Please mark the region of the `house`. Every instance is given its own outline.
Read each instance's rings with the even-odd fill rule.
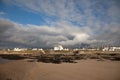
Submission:
[[[55,46],[54,49],[55,50],[63,50],[64,49],[62,45],[57,45],[59,46]]]
[[[104,51],[120,51],[120,47],[105,47],[101,50]]]
[[[36,48],[31,49],[34,51],[35,51],[39,50]]]
[[[44,49],[40,48],[41,49],[37,49],[41,51]]]
[[[13,51],[23,51],[27,50],[27,48],[14,48]]]
[[[69,51],[69,49],[67,48],[63,49],[66,51]]]
[[[109,47],[105,47],[101,50],[104,51],[109,51]]]
[[[109,51],[120,51],[120,47],[110,47]]]

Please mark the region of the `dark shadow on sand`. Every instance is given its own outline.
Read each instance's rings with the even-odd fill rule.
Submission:
[[[11,60],[18,60],[25,59],[27,57],[15,54],[3,54],[1,55],[0,56],[1,58]]]

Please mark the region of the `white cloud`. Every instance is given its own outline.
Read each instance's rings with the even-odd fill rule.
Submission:
[[[5,29],[4,33],[2,33],[2,37],[7,35],[8,36],[9,34],[9,37],[4,37],[6,40],[24,44],[28,45],[41,46],[46,46],[44,47],[52,46],[57,44],[61,44],[67,46],[73,46],[77,44],[84,43],[90,43],[105,42],[110,41],[111,44],[113,40],[116,41],[120,40],[119,34],[120,35],[119,30],[120,26],[119,22],[120,22],[119,16],[120,10],[119,12],[119,7],[115,2],[117,0],[2,0],[9,4],[15,4],[15,5],[27,10],[34,12],[41,13],[43,13],[50,16],[55,16],[59,18],[59,20],[55,22],[44,19],[51,25],[38,26],[40,25],[30,25],[32,24],[24,25],[8,21],[6,23],[6,20],[2,21],[6,24],[0,24],[5,25],[9,23],[12,24],[13,27],[10,29]],[[77,24],[75,23],[82,24],[82,26],[80,25],[75,25]],[[2,27],[1,31],[3,29]]]
[[[4,12],[0,12],[0,15],[4,15],[6,13]]]
[[[72,40],[68,40],[59,42],[59,44],[61,44],[67,46],[65,45],[70,46],[72,45],[73,46],[77,44],[83,43],[87,43],[87,41],[90,36],[87,34],[83,33],[79,34],[81,33],[77,34],[79,33],[75,34],[73,32],[74,38]]]
[[[116,6],[112,6],[109,10],[109,14],[112,18],[114,21],[118,21],[118,18],[120,21],[120,7]]]
[[[2,11],[0,11],[0,18],[4,17],[6,13]]]
[[[75,26],[74,27],[71,25],[68,26],[68,24],[61,24],[64,26],[59,27],[61,26],[54,26],[48,27],[50,26],[45,26],[29,25],[31,24],[27,25],[23,25],[4,20],[0,20],[5,24],[1,23],[0,24],[1,25],[3,24],[7,28],[9,28],[9,26],[10,25],[13,25],[9,29],[5,29],[2,35],[3,36],[10,36],[8,37],[2,37],[2,40],[6,41],[19,43],[32,46],[37,46],[37,47],[41,46],[46,47],[53,47],[54,45],[61,44],[65,46],[73,45],[73,46],[77,44],[79,44],[83,42],[86,42],[90,36],[91,35],[89,35],[85,32],[81,31],[81,29]],[[10,24],[8,25],[6,24]],[[2,29],[1,27],[0,28]]]
[[[118,17],[119,17],[119,6],[115,4],[120,2],[116,1],[118,0],[98,0],[100,1],[96,0],[2,0],[5,2],[9,4],[13,4],[29,11],[31,11],[37,13],[42,13],[50,16],[54,16],[58,17],[59,20],[66,21],[70,22],[71,21],[83,24],[87,24],[87,21],[89,24],[89,20],[95,22],[93,21],[98,21],[102,22],[100,21],[108,22],[112,19],[113,19],[113,16],[117,16],[114,20]],[[50,23],[53,21],[45,20],[46,22]]]

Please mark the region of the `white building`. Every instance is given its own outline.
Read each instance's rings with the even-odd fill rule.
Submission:
[[[27,48],[14,48],[13,51],[23,51],[27,50]]]
[[[109,51],[109,47],[105,47],[101,50],[104,51]]]
[[[64,49],[63,46],[59,45],[57,46],[56,47],[55,45],[54,50],[63,50]]]
[[[63,49],[66,51],[69,51],[69,49],[67,48]]]
[[[109,51],[120,51],[120,47],[110,47]]]
[[[10,49],[6,49],[9,51],[10,51]]]
[[[44,49],[40,48],[41,49],[37,49],[41,51]]]
[[[31,49],[34,51],[39,50],[36,48]]]
[[[103,51],[120,51],[120,47],[106,47],[101,50]]]

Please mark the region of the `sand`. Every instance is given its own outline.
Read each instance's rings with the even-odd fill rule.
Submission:
[[[78,63],[67,63],[55,64],[51,63],[33,62],[28,62],[28,60],[18,60],[2,64],[0,64],[0,80],[120,80],[120,61],[108,61],[110,60],[103,61],[91,60],[87,59],[89,60],[80,60],[76,62]]]

